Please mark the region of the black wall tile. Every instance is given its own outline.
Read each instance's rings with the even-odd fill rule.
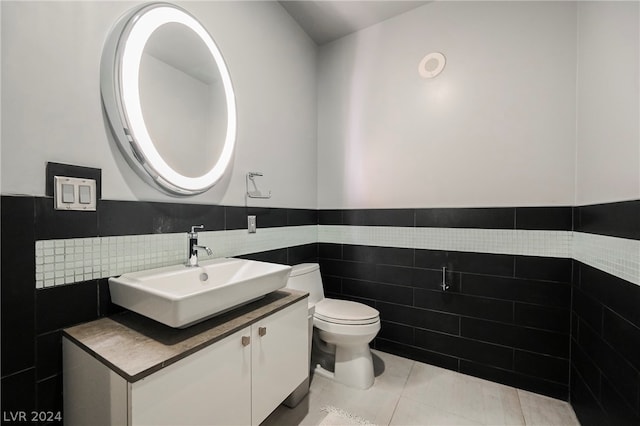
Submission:
[[[569,231],[573,230],[573,211],[572,207],[519,207],[515,209],[516,223],[515,228],[527,230],[548,230]]]
[[[342,213],[343,224],[355,226],[385,226],[408,227],[414,226],[414,210],[410,209],[369,209],[363,210],[358,209],[354,210],[343,210]]]
[[[621,395],[624,400],[631,406],[635,406],[637,401],[640,396],[640,373],[634,368],[632,364],[628,361],[613,348],[602,340],[596,334],[589,335],[590,343],[583,345],[587,353],[581,352],[582,355],[590,358],[595,366],[608,381]],[[588,373],[584,373],[580,368],[576,367],[581,373],[586,382]],[[593,390],[600,387],[591,386]],[[592,382],[587,382],[591,385]]]
[[[573,375],[580,374],[580,379],[585,386],[588,387],[593,395],[600,395],[600,391],[601,373],[597,366],[582,348],[574,341],[572,341],[571,364],[573,371]]]
[[[606,377],[603,376],[601,392],[601,403],[611,423],[618,425],[636,425],[640,424],[640,415],[638,412],[636,407],[631,407],[625,400],[621,394],[617,392],[615,388],[611,386]]]
[[[580,290],[593,299],[606,306],[637,326],[640,327],[640,292],[639,286],[584,264],[580,263]]]
[[[384,265],[413,266],[413,249],[401,248],[364,246],[354,245],[343,245],[343,260],[357,261]]]
[[[1,243],[0,253],[1,257],[0,314],[1,333],[0,337],[3,350],[1,360],[2,377],[34,366],[34,362],[35,320],[34,322],[35,274],[34,207],[33,197],[9,197],[3,196],[0,201],[2,219],[0,223]]]
[[[405,305],[411,305],[413,302],[413,289],[411,288],[372,282],[347,279],[343,279],[342,284],[342,294],[347,295],[376,300]]]
[[[131,235],[142,234],[150,234],[154,233],[154,222],[157,215],[163,213],[158,211],[153,203],[145,202],[135,202],[103,200],[98,203],[97,227],[98,231],[95,235],[106,236]]]
[[[516,303],[514,313],[514,324],[536,328],[568,334],[570,330],[570,310],[565,308],[546,307],[544,306]]]
[[[318,225],[318,211],[309,209],[287,209],[287,226],[313,225]]]
[[[640,200],[622,202],[592,205],[576,207],[575,216],[576,221],[575,230],[581,232],[598,234],[640,240]]]
[[[496,229],[514,229],[515,223],[515,209],[511,208],[435,208],[431,209],[416,209],[416,226],[421,227],[467,228]]]
[[[287,248],[288,253],[287,254],[288,257],[287,261],[289,265],[295,265],[303,263],[318,263],[318,247],[317,243],[308,244],[297,246]]]
[[[413,268],[412,273],[411,286],[427,290],[431,290],[442,291],[442,270],[431,269]],[[454,292],[460,292],[460,274],[452,272],[448,270],[445,275],[446,282],[450,287],[447,291]]]
[[[555,333],[537,329],[528,328],[472,318],[461,318],[461,335],[465,337],[482,341],[489,342],[506,346],[558,357],[569,358],[569,340],[566,334]]]
[[[577,315],[578,319],[585,322],[590,327],[598,333],[601,333],[602,329],[603,308],[601,304],[586,295],[578,288],[574,288],[573,293],[573,304],[572,308],[574,313]]]
[[[640,287],[634,285],[576,261],[574,281],[572,310],[577,327],[573,330],[571,387],[572,391],[572,403],[580,421],[584,424],[638,424],[640,416],[640,333],[636,306],[640,298]]]
[[[318,210],[318,224],[323,225],[343,225],[343,220],[342,218],[343,214],[343,210]]]
[[[509,369],[513,369],[513,349],[507,347],[465,338],[419,329],[415,329],[415,338],[416,346],[425,349],[442,354],[476,362],[481,364],[494,366],[500,368]]]
[[[514,370],[523,374],[559,383],[567,386],[569,380],[570,364],[569,359],[548,356],[526,351],[515,350],[514,359]]]
[[[42,289],[36,292],[36,332],[39,334],[53,331],[76,324],[96,319],[98,318],[98,285],[96,280],[90,280],[85,282]]]
[[[603,324],[603,339],[611,345],[625,358],[634,366],[637,371],[640,371],[640,328],[639,328],[607,309],[604,311]]]
[[[366,281],[376,281],[376,268],[374,264],[358,262],[351,262],[338,260],[324,259],[320,259],[320,265],[321,273],[324,275],[330,275]]]
[[[2,377],[1,382],[1,394],[2,412],[5,413],[23,411],[29,413],[36,409],[36,387],[35,389],[36,377],[35,368],[31,368],[9,376]]]
[[[97,211],[77,211],[55,210],[53,197],[34,197],[35,212],[34,233],[35,240],[92,237],[98,236],[98,232],[97,219],[98,215]]]
[[[499,276],[513,277],[514,271],[514,256],[498,254],[478,253],[417,249],[415,252],[415,266],[421,268],[440,269],[445,266],[450,271],[492,275]]]
[[[325,259],[335,259],[339,260],[342,259],[342,244],[324,243],[318,243],[318,257]]]
[[[573,408],[579,421],[582,426],[603,426],[607,425],[614,426],[608,419],[606,414],[597,399],[587,385],[583,381],[579,373],[572,369],[570,389],[571,387],[570,401]]]
[[[247,215],[256,215],[256,224],[258,228],[277,227],[282,227],[287,226],[288,222],[287,216],[287,209],[251,207],[245,207],[225,206],[226,222],[225,230],[247,229]]]
[[[282,264],[288,264],[288,257],[287,248],[282,248],[284,249],[279,249],[237,256],[238,258],[243,259],[261,261]]]
[[[117,313],[126,310],[119,306],[112,303],[111,298],[108,280],[107,278],[97,280],[98,290],[98,317],[110,316]]]
[[[414,329],[413,327],[387,321],[381,321],[381,329],[376,337],[380,339],[384,339],[392,341],[409,345],[414,345]]]
[[[61,332],[58,330],[56,331],[40,335],[36,338],[37,354],[37,362],[36,367],[37,379],[40,380],[62,373],[62,349]]]
[[[528,256],[517,256],[515,260],[515,276],[521,278],[539,280],[543,280],[568,283],[571,282],[572,266],[572,260],[568,259],[544,257]]]
[[[389,265],[375,264],[375,271],[376,281],[410,287],[412,286],[414,277],[413,269],[408,267],[392,266]]]
[[[156,232],[168,233],[170,232],[177,233],[190,231],[191,227],[197,225],[204,225],[203,231],[219,231],[225,229],[225,206],[190,204],[176,204],[170,204],[170,216],[164,219],[164,223],[156,223]]]
[[[571,288],[569,284],[542,281],[469,274],[462,274],[462,292],[465,294],[496,298],[546,306],[564,308],[568,307],[570,303],[571,293]]]
[[[438,292],[430,290],[414,289],[415,306],[438,311],[454,313],[463,316],[487,319],[511,323],[513,320],[513,307],[512,302],[465,295],[448,292]]]
[[[43,424],[61,424],[63,421],[55,421],[54,418],[58,412],[61,414],[60,419],[64,419],[63,413],[63,382],[62,375],[57,375],[38,382],[37,385],[37,406],[39,412],[52,412],[51,416],[45,417],[45,419],[51,417],[52,422],[39,422]]]
[[[323,286],[325,293],[329,293],[341,295],[342,293],[342,279],[338,277],[333,276],[329,276],[323,275],[322,279],[323,283]]]
[[[379,302],[375,304],[380,313],[381,320],[387,321],[419,328],[442,332],[454,335],[459,335],[459,318],[454,315],[446,313],[432,311],[395,304]]]

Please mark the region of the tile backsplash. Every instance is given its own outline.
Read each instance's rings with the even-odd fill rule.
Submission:
[[[35,241],[35,277],[36,289],[119,275],[124,273],[184,263],[187,258],[187,238],[185,233],[169,233],[167,234],[153,234],[48,240]],[[212,256],[201,254],[201,259],[238,256],[253,253],[314,243],[317,241],[317,225],[265,228],[254,234],[249,234],[244,230],[199,232],[199,243],[210,247],[214,252]]]

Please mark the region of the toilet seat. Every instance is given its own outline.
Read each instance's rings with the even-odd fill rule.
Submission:
[[[335,324],[348,325],[367,325],[379,322],[379,311],[361,303],[343,300],[326,298],[315,304],[315,310],[314,317],[322,321]]]

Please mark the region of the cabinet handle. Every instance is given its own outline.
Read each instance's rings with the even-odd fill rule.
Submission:
[[[265,336],[267,333],[267,328],[265,327],[260,327],[259,326],[258,331],[259,336]]]
[[[241,342],[243,346],[247,347],[250,343],[250,336],[242,336]]]

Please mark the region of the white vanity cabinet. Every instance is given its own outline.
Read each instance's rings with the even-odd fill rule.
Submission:
[[[306,298],[264,317],[199,350],[136,381],[127,380],[66,337],[63,339],[65,418],[66,425],[106,424],[149,425],[258,425],[308,376],[308,331]]]

